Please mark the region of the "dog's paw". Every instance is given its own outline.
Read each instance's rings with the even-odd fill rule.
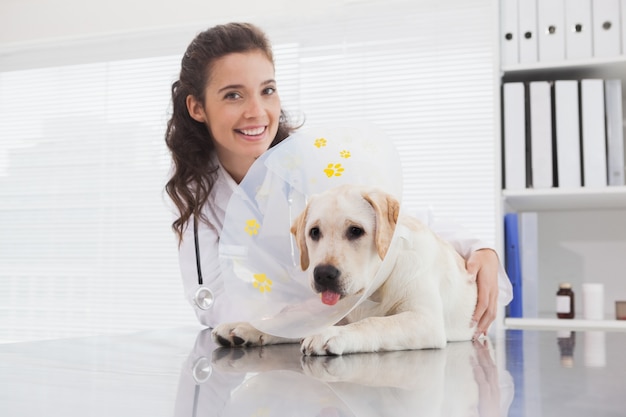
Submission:
[[[265,343],[264,338],[265,334],[261,332],[246,322],[239,322],[235,323],[224,323],[215,327],[211,333],[213,340],[222,346],[228,347],[245,346],[263,346]]]
[[[343,356],[301,356],[301,365],[303,373],[314,378],[328,382],[335,382],[344,380],[346,373],[346,368],[344,360],[353,355],[347,355]]]
[[[307,337],[301,342],[301,352],[305,355],[310,356],[337,355],[341,355],[344,353],[349,353],[348,348],[348,337],[342,333],[342,328],[333,326],[328,328],[322,333]]]

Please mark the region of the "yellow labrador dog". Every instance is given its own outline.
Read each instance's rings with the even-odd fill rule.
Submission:
[[[477,298],[476,280],[465,270],[465,261],[451,245],[441,239],[416,218],[400,215],[400,203],[392,196],[380,190],[359,186],[346,185],[337,187],[311,198],[306,208],[293,223],[291,230],[295,237],[300,252],[302,269],[307,271],[312,289],[320,295],[321,303],[335,305],[341,298],[370,290],[372,303],[362,303],[339,323],[301,341],[301,352],[306,355],[339,355],[347,353],[387,351],[444,347],[448,341],[471,340],[476,330],[471,324]],[[250,346],[299,342],[262,333],[246,322],[220,324],[212,332],[214,340],[224,346],[243,345]],[[400,224],[403,228],[403,242],[394,253],[389,252],[390,272],[371,293],[370,287],[390,247],[394,231]]]

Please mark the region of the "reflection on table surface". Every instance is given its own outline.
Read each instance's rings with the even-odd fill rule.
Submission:
[[[332,357],[302,357],[297,345],[282,345],[259,348],[222,349],[211,342],[209,329],[180,328],[123,335],[5,344],[0,344],[0,416],[23,417],[41,416],[52,417],[148,416],[153,417],[232,416],[259,417],[282,416],[478,416],[586,417],[625,416],[626,393],[624,389],[626,332],[508,331],[487,341],[450,343],[445,349],[357,354]]]
[[[626,416],[626,390],[624,386],[626,375],[626,332],[551,330],[535,331],[507,330],[505,344],[506,368],[514,379],[514,397],[507,416],[531,416],[606,417],[610,416],[621,417]]]
[[[513,393],[510,375],[505,370],[499,374],[495,364],[493,348],[487,339],[475,342],[450,343],[445,349],[389,352],[313,357],[302,356],[297,345],[280,345],[257,348],[214,348],[208,329],[198,335],[195,347],[182,373],[176,408],[176,417],[209,415],[230,416],[382,416],[498,416],[505,415]]]

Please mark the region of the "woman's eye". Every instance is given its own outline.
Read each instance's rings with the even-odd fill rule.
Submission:
[[[239,93],[235,92],[230,92],[226,94],[224,98],[230,100],[235,100],[241,98],[241,96]]]
[[[264,89],[263,92],[264,95],[270,95],[275,93],[276,92],[276,88],[274,87],[268,87]]]
[[[364,230],[360,227],[356,226],[352,226],[348,228],[347,233],[347,237],[349,240],[353,240],[358,238],[362,236],[364,234]]]
[[[318,227],[314,227],[310,229],[309,234],[310,238],[315,241],[319,240],[321,233],[320,234],[320,230]]]

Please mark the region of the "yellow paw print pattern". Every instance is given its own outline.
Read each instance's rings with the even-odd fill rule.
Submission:
[[[260,226],[256,219],[251,219],[246,221],[245,231],[251,236],[256,235],[257,235],[259,230]]]
[[[327,144],[327,140],[324,138],[317,138],[316,140],[315,138],[314,146],[318,147],[316,148],[321,148],[326,146]]]
[[[344,171],[344,169],[341,164],[336,164],[330,163],[324,171],[324,172],[329,178],[334,177],[338,177],[342,175]]]
[[[346,159],[351,157],[351,153],[350,152],[346,150],[342,150],[340,153],[340,157],[344,158]]]
[[[266,274],[261,273],[259,274],[254,274],[253,276],[255,280],[254,282],[253,280],[253,286],[258,289],[261,293],[269,292],[271,291],[271,287],[273,283],[272,280],[268,279],[266,275]]]

